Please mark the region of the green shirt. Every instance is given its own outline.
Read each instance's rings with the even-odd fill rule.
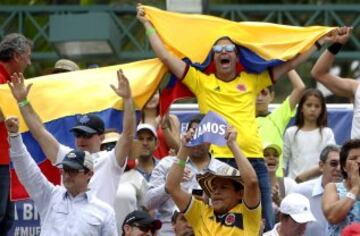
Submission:
[[[276,144],[282,148],[283,146],[283,138],[284,132],[291,118],[295,115],[296,111],[295,109],[291,110],[289,99],[289,97],[288,96],[284,102],[281,105],[275,109],[271,113],[264,117],[257,117],[256,120],[258,124],[259,133],[262,139],[263,144]],[[279,159],[279,165],[276,173],[278,177],[279,176],[283,176],[282,169],[283,168],[282,163],[282,154]]]

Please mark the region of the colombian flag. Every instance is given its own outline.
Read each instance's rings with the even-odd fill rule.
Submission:
[[[158,59],[152,59],[132,63],[65,73],[44,76],[31,79],[24,83],[33,83],[28,99],[37,113],[41,118],[47,130],[55,136],[60,143],[73,147],[74,143],[73,135],[68,130],[75,125],[78,115],[91,112],[96,113],[104,120],[107,128],[114,128],[121,132],[122,128],[122,102],[121,98],[117,96],[111,88],[110,84],[117,86],[117,70],[122,69],[125,75],[129,80],[135,105],[138,110],[142,108],[155,92],[159,85],[163,76],[166,72],[166,69]],[[60,184],[60,177],[57,168],[51,165],[42,152],[38,144],[34,139],[26,126],[18,109],[18,107],[7,85],[0,85],[0,105],[5,116],[17,116],[20,120],[20,129],[24,142],[32,156],[48,179],[56,184]],[[11,167],[12,194],[11,196],[13,200],[20,200],[28,197],[25,190],[18,180],[13,167]]]
[[[321,37],[334,28],[320,26],[304,27],[300,27],[257,22],[236,22],[212,16],[191,14],[184,14],[164,11],[153,7],[145,7],[146,16],[151,22],[169,51],[179,58],[183,59],[189,64],[206,73],[214,73],[214,66],[211,64],[212,60],[211,48],[216,40],[224,36],[228,36],[237,44],[239,51],[239,58],[238,73],[242,70],[252,73],[259,73],[267,69],[280,64],[294,57],[298,54],[306,51]],[[173,77],[161,94],[161,113],[165,112],[174,100],[184,97],[188,97],[193,96],[188,89]]]

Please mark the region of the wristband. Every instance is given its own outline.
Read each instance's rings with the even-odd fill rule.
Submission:
[[[150,27],[146,29],[146,32],[145,32],[148,37],[149,37],[156,33],[156,30],[152,27]]]
[[[21,107],[21,108],[26,106],[31,103],[25,98],[25,99],[19,102],[18,103],[19,107]]]
[[[176,163],[178,166],[184,169],[186,164],[186,161],[184,160],[178,159]]]
[[[318,51],[320,51],[322,47],[322,45],[317,41],[316,40],[315,45]]]
[[[21,134],[17,132],[18,133],[8,133],[8,135],[10,138],[14,138],[19,136]]]
[[[355,201],[356,201],[356,197],[353,193],[349,192],[347,192],[346,195],[346,197],[351,199]]]
[[[335,55],[342,49],[343,45],[340,43],[333,43],[333,44],[329,46],[327,50],[334,55]]]

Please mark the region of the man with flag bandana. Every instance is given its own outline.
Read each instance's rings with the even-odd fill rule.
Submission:
[[[196,95],[199,105],[200,113],[206,113],[209,111],[213,111],[224,117],[228,122],[236,128],[239,134],[237,140],[240,147],[254,168],[258,176],[261,193],[261,199],[263,211],[263,216],[266,220],[266,225],[265,230],[270,230],[274,223],[274,218],[271,205],[271,189],[269,185],[269,178],[262,154],[262,143],[258,133],[255,118],[255,102],[257,94],[263,89],[269,86],[279,79],[281,75],[293,69],[308,58],[313,52],[323,44],[334,39],[333,35],[337,34],[338,28],[319,39],[309,50],[283,63],[257,74],[247,72],[239,61],[237,48],[234,42],[228,37],[221,37],[215,42],[212,50],[213,62],[215,66],[215,73],[207,74],[197,70],[192,66],[187,65],[185,62],[168,52],[159,36],[149,20],[146,16],[143,6],[139,4],[137,10],[137,17],[144,27],[150,43],[154,52],[167,67],[174,76],[184,84]],[[220,158],[229,164],[235,167],[235,162],[231,151],[226,147],[213,146],[211,151],[214,157]]]

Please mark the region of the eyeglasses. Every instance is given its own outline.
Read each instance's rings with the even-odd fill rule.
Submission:
[[[233,44],[228,44],[224,45],[216,45],[212,47],[214,48],[212,48],[215,53],[219,53],[223,51],[224,49],[227,52],[231,52],[235,51],[235,45]]]
[[[74,132],[74,136],[77,138],[83,138],[88,139],[92,137],[93,137],[94,134],[87,133],[83,132]]]
[[[69,175],[70,176],[74,176],[80,173],[82,173],[86,171],[83,169],[74,169],[65,167],[64,169],[64,166],[61,170],[62,175],[64,173],[65,173]]]
[[[334,168],[338,167],[339,163],[340,165],[339,161],[333,160],[329,162],[329,165]]]

